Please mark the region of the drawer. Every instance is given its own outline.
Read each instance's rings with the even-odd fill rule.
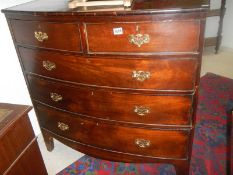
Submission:
[[[146,52],[144,53],[165,52],[197,52],[199,45],[200,23],[198,20],[194,21],[169,21],[147,22],[139,22],[137,23],[133,22],[129,23],[86,23],[86,35],[88,50],[89,53],[120,53],[118,52],[136,54]]]
[[[153,59],[137,59],[105,58],[83,57],[72,55],[65,55],[55,52],[40,50],[33,50],[19,47],[19,51],[23,64],[24,69],[25,71],[34,73],[49,77],[73,82],[91,85],[104,86],[119,88],[145,89],[156,90],[193,90],[196,79],[197,63],[197,58],[181,58],[183,57],[175,58],[165,57]]]
[[[101,118],[107,120],[111,120],[125,122],[148,124],[180,125],[190,125],[190,118],[192,114],[192,95],[184,95],[180,96],[176,95],[152,95],[134,94],[100,90],[100,89],[70,86],[60,83],[49,81],[31,76],[28,76],[32,98],[54,107],[77,113],[84,115]]]
[[[189,131],[169,130],[153,130],[138,128],[132,128],[123,126],[113,125],[103,122],[88,120],[81,119],[81,117],[75,116],[56,110],[51,109],[38,104],[35,104],[36,108],[38,112],[40,123],[42,127],[51,131],[57,134],[76,141],[86,144],[105,149],[120,152],[152,157],[175,158],[179,159],[182,158],[186,158],[188,149],[188,143]]]
[[[17,43],[20,44],[30,45],[40,47],[55,49],[72,51],[81,52],[82,50],[80,37],[79,26],[77,23],[60,23],[50,22],[30,21],[12,20],[10,21],[14,37]]]
[[[9,128],[5,130],[6,132],[1,135],[0,136],[0,174],[4,174],[3,173],[17,158],[34,138],[34,134],[28,117],[27,116],[23,116],[13,123],[12,124]]]
[[[48,175],[47,171],[46,171],[45,167],[40,151],[36,140],[33,140],[35,141],[31,142],[21,155],[20,155],[14,163],[7,171],[4,175]],[[30,165],[29,167],[29,163],[30,161]]]

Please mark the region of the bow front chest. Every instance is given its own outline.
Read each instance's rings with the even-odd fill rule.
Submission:
[[[206,13],[209,7],[208,1],[202,0],[134,0],[131,8],[113,7],[81,7],[73,9],[68,9],[68,2],[64,0],[56,0],[52,1],[38,0],[3,10],[6,16],[25,78],[48,151],[54,148],[53,138],[57,139],[63,143],[79,151],[92,156],[113,161],[128,162],[149,162],[170,163],[174,165],[178,174],[188,174],[192,147],[201,62]]]

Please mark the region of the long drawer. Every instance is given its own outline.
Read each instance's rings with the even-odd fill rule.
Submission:
[[[162,21],[144,22],[106,23],[86,23],[86,36],[88,49],[88,53],[110,53],[115,54],[120,53],[125,54],[129,53],[133,54],[166,52],[197,52],[199,44],[200,24],[200,20],[192,21],[187,21]]]
[[[28,75],[28,81],[29,81],[32,98],[39,101],[54,107],[72,112],[94,117],[110,120],[125,122],[148,124],[180,125],[189,125],[192,112],[192,95],[150,95],[138,94],[122,93],[118,92],[101,90],[92,88],[71,86],[60,83],[38,78]]]
[[[136,59],[106,58],[82,57],[74,55],[66,55],[55,52],[53,52],[42,50],[33,50],[19,47],[19,52],[23,63],[24,71],[30,72],[49,77],[79,83],[93,85],[123,88],[141,89],[160,90],[192,90],[194,89],[197,66],[197,58],[168,57],[145,59]]]
[[[79,28],[79,24],[77,23],[63,23],[49,22],[33,21],[11,20],[10,22],[15,40],[19,44],[29,45],[34,46],[48,48],[63,50],[73,51],[77,52],[81,52],[82,50],[80,35]]]
[[[90,145],[104,149],[133,154],[145,156],[155,157],[172,158],[182,159],[187,158],[189,130],[182,131],[174,130],[154,130],[138,128],[133,128],[127,127],[108,124],[108,123],[90,120],[85,120],[80,117],[71,115],[60,111],[49,108],[39,104],[35,103],[35,106],[39,115],[40,123],[42,127],[67,138],[86,144]]]

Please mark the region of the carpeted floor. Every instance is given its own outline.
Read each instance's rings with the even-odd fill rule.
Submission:
[[[226,120],[225,107],[227,102],[231,97],[233,100],[233,80],[213,74],[209,73],[202,77],[201,80],[199,102],[197,114],[197,119],[191,163],[191,175],[224,175],[226,172]],[[154,175],[158,174],[163,175],[176,175],[173,166],[164,164],[134,164],[113,162],[97,159],[85,155],[81,158],[57,174],[58,175],[120,175]]]

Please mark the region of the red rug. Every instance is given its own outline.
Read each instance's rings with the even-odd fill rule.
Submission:
[[[201,78],[199,102],[197,113],[197,122],[195,130],[194,142],[192,155],[191,166],[190,170],[192,175],[222,175],[226,174],[226,122],[227,120],[225,110],[226,104],[229,99],[233,99],[233,80],[210,73]],[[58,175],[133,175],[154,175],[158,174],[163,175],[175,175],[175,171],[172,165],[164,164],[141,164],[125,163],[113,162],[97,159],[86,155],[81,158],[57,174]]]

